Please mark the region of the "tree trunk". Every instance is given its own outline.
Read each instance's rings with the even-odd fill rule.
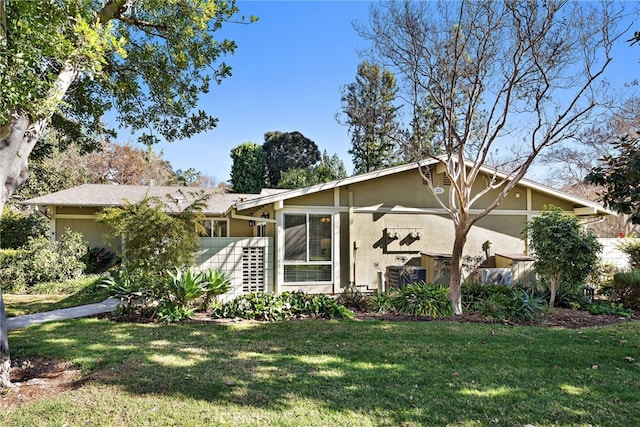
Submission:
[[[550,296],[549,307],[551,311],[554,308],[557,289],[558,287],[558,280],[556,276],[552,276],[550,280]]]
[[[461,292],[462,280],[462,256],[464,247],[466,240],[466,232],[458,230],[458,226],[456,225],[455,239],[452,254],[449,288],[449,296],[456,316],[462,315],[463,312],[462,307],[462,296]]]
[[[10,367],[11,365],[9,351],[6,316],[4,303],[1,290],[0,293],[0,390],[8,387],[12,387],[10,380]]]

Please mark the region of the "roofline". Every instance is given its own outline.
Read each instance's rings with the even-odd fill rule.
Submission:
[[[272,203],[336,188],[365,181],[370,179],[382,177],[419,168],[420,167],[444,162],[445,156],[433,157],[415,162],[357,175],[308,187],[286,191],[281,193],[252,199],[244,202],[237,202],[235,206],[237,210],[244,210]],[[569,202],[591,207],[595,208],[599,214],[603,214],[617,216],[616,212],[607,209],[598,203],[572,195],[526,178],[521,178],[518,183],[524,187],[561,198]],[[499,177],[509,179],[510,174],[489,166],[484,165],[480,167],[480,171],[490,174],[494,174]],[[468,167],[472,167],[474,163],[468,160],[465,162]]]

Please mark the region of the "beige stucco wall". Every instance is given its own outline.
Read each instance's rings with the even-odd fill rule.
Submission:
[[[353,215],[349,242],[356,242],[355,265],[355,284],[373,289],[377,287],[378,272],[386,272],[386,267],[405,264],[420,265],[420,252],[451,253],[454,237],[454,229],[451,220],[444,216],[424,214],[360,214]],[[492,241],[492,252],[497,251],[513,253],[522,253],[525,249],[524,243],[518,234],[526,217],[512,218],[505,216],[484,221],[492,227],[485,227],[482,222],[472,229],[468,236],[464,255],[483,256],[482,245],[487,239]],[[383,234],[385,230],[397,231],[400,235],[400,239],[388,241]],[[413,231],[420,231],[424,237],[414,241],[405,238]],[[493,225],[501,222],[505,224],[505,230],[501,230]],[[517,229],[518,233],[509,234]]]
[[[107,247],[113,250],[120,250],[121,246],[121,239],[118,238],[105,241],[103,237],[109,228],[97,224],[93,218],[57,218],[56,221],[54,230],[52,230],[52,237],[56,240],[60,239],[63,234],[65,229],[68,228],[76,232],[80,232],[90,247]]]

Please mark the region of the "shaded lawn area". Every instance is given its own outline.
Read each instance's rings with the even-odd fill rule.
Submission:
[[[0,410],[0,425],[125,425],[314,426],[327,425],[350,426],[525,426],[609,426],[636,425],[640,417],[640,322],[629,322],[611,326],[578,330],[445,322],[325,321],[315,320],[274,323],[202,324],[169,325],[114,323],[106,320],[84,319],[39,325],[9,333],[13,358],[20,359],[41,356],[73,361],[91,376],[82,387],[51,399],[10,411]]]
[[[90,288],[86,290],[81,290],[72,294],[4,294],[3,296],[7,317],[19,316],[72,307],[88,304],[101,302],[108,298],[109,294],[106,290]]]

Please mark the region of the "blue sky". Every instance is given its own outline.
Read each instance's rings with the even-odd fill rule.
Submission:
[[[348,174],[354,172],[349,151],[350,141],[347,128],[338,124],[334,116],[341,111],[341,87],[354,81],[358,65],[362,60],[358,53],[369,46],[354,30],[352,22],[367,23],[371,1],[238,1],[241,16],[257,15],[260,21],[249,25],[228,24],[217,34],[235,41],[238,45],[235,55],[223,59],[233,68],[232,75],[201,98],[201,108],[220,120],[216,129],[188,140],[169,144],[161,144],[158,148],[176,169],[195,168],[219,181],[228,181],[232,163],[229,153],[233,147],[245,142],[263,143],[267,131],[298,131],[314,141],[320,149],[339,156],[344,161]],[[617,85],[640,78],[640,48],[629,48],[628,44],[621,42],[609,72]]]

